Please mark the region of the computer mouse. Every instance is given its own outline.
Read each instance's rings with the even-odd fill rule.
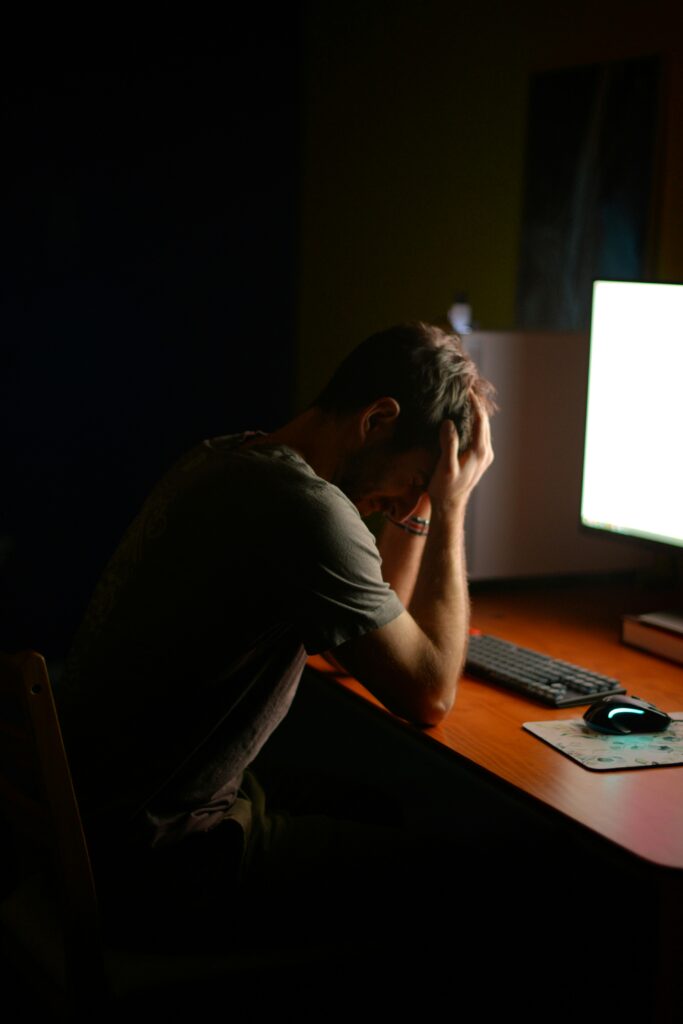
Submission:
[[[585,712],[583,717],[587,726],[596,731],[607,734],[623,735],[661,732],[669,726],[672,720],[668,714],[655,706],[637,697],[622,694],[605,696],[590,705]]]

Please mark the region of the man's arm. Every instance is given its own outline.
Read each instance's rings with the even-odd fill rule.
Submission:
[[[488,417],[474,396],[477,412],[477,425],[471,449],[464,456],[458,457],[458,438],[452,421],[446,421],[441,428],[441,456],[429,486],[431,524],[426,540],[406,537],[405,544],[417,543],[424,546],[414,587],[408,610],[387,625],[343,644],[338,650],[340,662],[391,710],[405,718],[426,725],[437,724],[452,707],[465,656],[469,622],[469,605],[464,546],[464,519],[469,496],[493,458]]]

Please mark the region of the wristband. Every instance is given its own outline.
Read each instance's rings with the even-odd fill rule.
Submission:
[[[402,521],[396,520],[385,513],[385,518],[394,525],[413,535],[418,536],[426,537],[429,531],[429,527],[430,521],[421,517],[411,515],[406,519]]]

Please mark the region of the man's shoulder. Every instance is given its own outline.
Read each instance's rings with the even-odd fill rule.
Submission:
[[[374,542],[356,507],[337,486],[320,477],[299,453],[284,445],[244,444],[255,434],[248,432],[207,439],[187,453],[174,467],[170,484],[179,513],[194,520],[198,512],[208,521],[208,527],[218,526],[222,530],[238,525],[245,536],[268,536],[268,543],[291,545],[292,550],[310,552],[336,550],[338,546],[370,548]]]
[[[227,480],[233,474],[251,478],[254,482],[278,493],[282,501],[301,502],[313,507],[340,508],[353,515],[358,515],[352,503],[338,487],[317,475],[308,462],[295,450],[285,445],[262,443],[252,445],[243,443],[259,436],[259,432],[247,432],[237,435],[228,435],[204,441],[197,452],[204,452],[208,460],[215,459],[215,471],[219,474],[225,469]]]

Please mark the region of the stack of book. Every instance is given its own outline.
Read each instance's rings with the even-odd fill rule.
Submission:
[[[622,642],[683,664],[683,615],[665,611],[634,615],[625,614],[622,618]]]

